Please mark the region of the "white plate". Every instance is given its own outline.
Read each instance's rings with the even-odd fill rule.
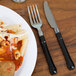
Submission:
[[[8,8],[1,5],[0,6],[0,19],[1,19],[8,24],[21,24],[22,25],[22,29],[23,27],[28,33],[29,41],[26,53],[24,57],[23,63],[21,67],[15,72],[15,76],[31,76],[33,71],[35,67],[37,56],[37,46],[35,37],[31,29],[25,20],[19,15],[15,12]]]

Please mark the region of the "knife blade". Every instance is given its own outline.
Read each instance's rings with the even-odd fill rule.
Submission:
[[[61,34],[55,20],[53,15],[51,11],[47,1],[45,1],[44,4],[44,9],[45,15],[47,19],[47,20],[50,25],[54,30],[56,34],[56,36],[58,40],[60,46],[62,50],[64,57],[65,58],[68,69],[71,70],[75,68],[75,66],[70,56],[65,44]]]
[[[56,33],[60,31],[59,30],[57,26],[56,22],[51,11],[47,2],[45,0],[44,5],[44,9],[46,17],[48,21],[48,22],[53,29],[54,27],[54,29]]]

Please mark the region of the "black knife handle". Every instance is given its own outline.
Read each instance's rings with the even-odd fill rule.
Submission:
[[[43,50],[44,53],[48,64],[50,73],[52,74],[56,74],[57,72],[57,70],[54,64],[51,56],[46,43],[44,36],[40,36],[40,40]]]
[[[56,35],[61,48],[65,58],[68,69],[71,70],[75,68],[75,66],[69,54],[65,44],[60,32],[59,31]]]

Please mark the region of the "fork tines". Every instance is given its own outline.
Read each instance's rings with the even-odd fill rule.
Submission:
[[[32,6],[30,6],[32,5],[28,6],[28,11],[31,24],[32,25],[38,23],[42,23],[41,19],[40,18],[39,12],[36,4]]]

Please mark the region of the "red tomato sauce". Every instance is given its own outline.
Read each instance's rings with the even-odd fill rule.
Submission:
[[[15,70],[19,70],[18,69],[21,65],[23,61],[23,57],[21,57],[17,60],[13,60],[15,64]]]
[[[7,51],[5,53],[1,54],[0,53],[0,58],[4,58],[2,59],[0,59],[2,61],[13,61],[15,64],[15,70],[18,70],[21,65],[23,61],[23,57],[21,56],[17,61],[14,57],[14,50],[12,51],[10,51],[10,47],[8,46],[9,47],[5,47],[3,48]],[[19,41],[17,45],[18,47],[20,52],[20,49],[22,45],[22,41]],[[18,45],[19,45],[20,46],[18,46]]]

